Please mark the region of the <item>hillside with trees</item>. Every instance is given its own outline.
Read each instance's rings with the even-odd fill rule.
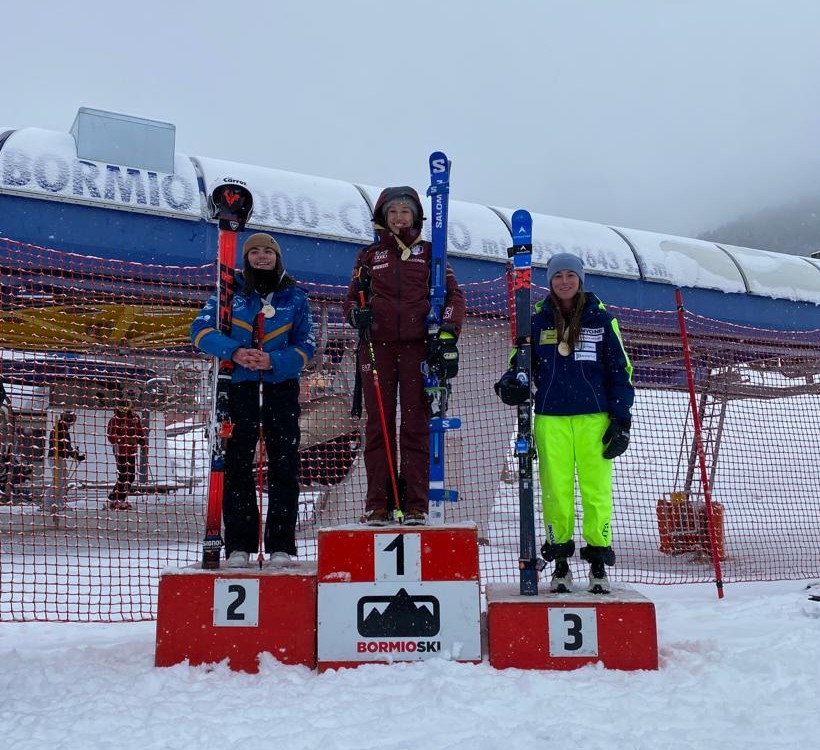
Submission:
[[[698,238],[711,241],[798,255],[809,255],[820,250],[820,195],[813,195],[786,205],[762,210],[727,223],[713,230],[702,233]]]

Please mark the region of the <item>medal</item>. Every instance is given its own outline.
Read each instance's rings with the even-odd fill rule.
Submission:
[[[569,333],[569,331],[565,330],[561,341],[558,345],[558,351],[560,355],[565,357],[569,355],[571,351],[570,347],[567,341]]]
[[[269,319],[275,316],[276,310],[271,304],[266,302],[262,308],[261,312],[266,319]]]

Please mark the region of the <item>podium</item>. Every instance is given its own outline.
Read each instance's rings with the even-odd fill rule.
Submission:
[[[658,648],[654,604],[626,585],[613,585],[610,594],[600,595],[581,591],[564,594],[543,593],[533,596],[522,596],[518,585],[502,584],[487,584],[489,661],[492,666],[499,669],[510,668],[556,670],[570,670],[600,661],[606,668],[624,670],[654,670],[658,668]]]
[[[374,662],[416,661],[444,657],[455,661],[481,662],[479,567],[477,530],[474,524],[429,527],[389,526],[385,527],[347,526],[318,530],[318,585],[317,664],[319,671]]]
[[[233,671],[259,672],[258,655],[266,651],[285,664],[298,664],[316,667],[316,562],[296,562],[291,567],[202,570],[199,565],[163,571],[159,585],[155,666],[170,666],[187,660],[192,666],[226,660]]]

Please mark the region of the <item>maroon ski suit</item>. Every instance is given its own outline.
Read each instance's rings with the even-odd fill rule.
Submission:
[[[360,272],[366,286],[366,304],[372,308],[373,322],[368,332],[372,341],[392,456],[396,457],[396,406],[400,402],[401,418],[399,441],[400,461],[392,463],[399,470],[400,491],[405,493],[404,511],[428,512],[429,441],[429,410],[421,367],[429,354],[426,319],[430,306],[431,244],[420,239],[423,212],[417,193],[408,187],[406,192],[418,206],[417,217],[412,228],[402,230],[398,238],[387,228],[383,211],[387,190],[383,192],[375,206],[373,219],[379,240],[359,252],[343,310],[346,320],[352,308],[359,306]],[[394,508],[384,440],[375,390],[371,358],[367,341],[364,337],[359,344],[358,360],[367,415],[364,457],[368,483],[365,511]],[[448,264],[446,272],[446,296],[441,329],[458,337],[465,313],[464,297]]]
[[[112,444],[117,468],[117,480],[112,490],[109,494],[109,500],[115,503],[124,503],[127,499],[136,476],[136,464],[139,447],[147,444],[147,437],[139,417],[129,409],[118,409],[116,413],[109,421],[107,425],[107,439]]]

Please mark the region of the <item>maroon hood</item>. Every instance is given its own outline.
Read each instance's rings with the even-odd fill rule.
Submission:
[[[387,227],[383,209],[385,204],[392,200],[399,198],[404,198],[408,199],[414,203],[417,209],[417,217],[412,227],[420,232],[422,228],[424,217],[423,208],[418,193],[412,187],[406,186],[386,187],[379,196],[374,207],[373,214],[373,222],[383,228]]]

